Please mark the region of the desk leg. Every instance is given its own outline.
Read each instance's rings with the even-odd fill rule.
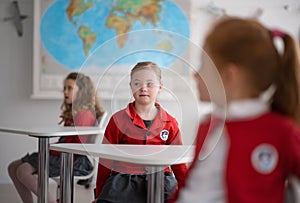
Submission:
[[[147,199],[147,203],[164,203],[164,174],[163,167],[156,167],[152,166],[154,167],[149,167],[148,180]]]
[[[73,154],[62,152],[61,155],[61,167],[60,186],[60,202],[63,203],[73,203]]]
[[[38,203],[44,203],[48,202],[48,198],[49,174],[49,138],[47,137],[41,137],[39,138],[38,151],[39,164],[38,167]]]

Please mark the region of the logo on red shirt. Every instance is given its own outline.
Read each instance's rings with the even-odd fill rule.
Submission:
[[[169,135],[169,131],[167,130],[162,130],[160,133],[160,138],[164,141],[166,141],[167,140]]]
[[[254,168],[257,172],[264,174],[268,174],[272,172],[275,168],[277,166],[278,160],[278,153],[275,147],[269,144],[263,143],[265,144],[261,144],[254,149],[251,156],[251,161]]]

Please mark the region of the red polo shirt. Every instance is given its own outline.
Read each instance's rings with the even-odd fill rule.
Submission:
[[[225,121],[224,133],[230,144],[226,156],[226,160],[223,172],[210,177],[208,182],[202,182],[197,179],[197,174],[204,172],[202,168],[204,161],[199,161],[199,156],[205,139],[211,137],[210,130],[212,124],[209,122],[201,124],[197,135],[195,157],[187,173],[185,182],[181,185],[185,188],[179,188],[180,193],[175,195],[175,199],[167,203],[173,203],[179,197],[184,197],[178,202],[201,202],[204,194],[200,192],[197,188],[192,188],[193,182],[199,185],[203,184],[206,188],[208,184],[214,183],[213,179],[220,176],[224,183],[225,196],[222,202],[231,203],[263,203],[267,202],[278,203],[284,202],[284,190],[287,177],[292,174],[300,178],[300,130],[290,119],[275,113],[269,112],[255,118],[240,120]],[[262,155],[267,151],[271,158],[264,162],[260,160],[258,155]],[[220,164],[220,160],[213,160],[216,164]],[[215,199],[218,199],[218,194],[214,193]],[[206,159],[211,159],[211,155]],[[220,147],[217,144],[216,148]]]
[[[74,126],[94,126],[95,122],[96,122],[96,118],[92,111],[88,110],[82,110],[78,112],[74,118],[73,123]],[[84,143],[86,142],[88,137],[84,135],[80,136],[76,135],[72,136],[65,136],[60,138],[59,143]],[[52,150],[49,152],[53,155],[60,155],[60,152],[59,152]]]
[[[114,114],[111,118],[106,129],[103,141],[104,144],[128,144],[151,145],[182,145],[182,140],[180,131],[176,119],[167,113],[159,104],[155,104],[159,110],[158,113],[154,119],[152,124],[148,130],[145,125],[142,119],[136,112],[134,107],[134,103],[129,103],[126,109],[124,109]],[[96,187],[96,197],[100,194],[103,185],[112,171],[112,169],[117,172],[121,172],[129,174],[146,174],[147,169],[143,166],[121,162],[116,162],[108,160],[99,159],[98,172]],[[177,180],[179,185],[182,183],[184,175],[186,172],[186,164],[180,164],[178,165],[172,165],[171,167]],[[165,168],[166,173],[171,171],[169,167]]]

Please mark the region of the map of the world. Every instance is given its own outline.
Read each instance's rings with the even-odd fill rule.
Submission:
[[[185,14],[179,6],[170,0],[56,0],[45,10],[41,19],[40,30],[40,35],[43,46],[50,56],[60,64],[70,70],[78,70],[84,65],[90,65],[97,68],[103,68],[113,64],[133,64],[137,61],[146,60],[154,61],[163,67],[167,67],[176,61],[185,50],[190,34],[189,22]]]

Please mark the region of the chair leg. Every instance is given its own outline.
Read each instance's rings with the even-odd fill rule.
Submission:
[[[58,202],[60,202],[60,185],[57,185],[56,196],[57,203]]]
[[[87,190],[89,188],[91,183],[93,179],[93,177],[90,177],[90,178],[82,180],[78,180],[77,183],[78,184],[84,186]]]

